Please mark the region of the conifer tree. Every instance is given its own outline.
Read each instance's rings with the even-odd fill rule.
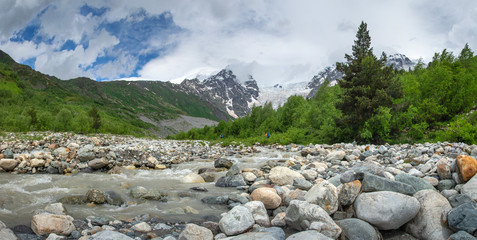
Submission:
[[[343,91],[340,101],[335,106],[342,111],[342,117],[336,120],[336,124],[343,131],[341,140],[348,141],[356,140],[360,141],[364,140],[368,140],[376,142],[381,140],[379,134],[366,134],[367,138],[362,136],[364,130],[369,131],[369,129],[365,129],[365,124],[374,114],[378,114],[377,108],[382,107],[392,107],[392,97],[399,94],[399,88],[396,87],[393,80],[393,68],[385,65],[386,59],[384,52],[379,60],[373,53],[371,45],[371,39],[366,23],[362,22],[358,29],[352,50],[352,55],[345,54],[346,61],[342,63],[337,63],[337,70],[344,74],[343,78],[339,81],[339,85]]]

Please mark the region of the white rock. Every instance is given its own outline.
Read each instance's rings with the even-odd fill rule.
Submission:
[[[293,180],[296,178],[300,178],[304,179],[304,177],[299,173],[288,168],[279,166],[277,167],[272,168],[269,174],[269,178],[273,183],[281,186],[286,185],[293,185]]]
[[[180,234],[178,239],[181,240],[213,240],[213,235],[212,231],[207,228],[199,226],[195,224],[187,224],[184,230]]]
[[[334,161],[338,160],[339,161],[343,160],[344,156],[345,158],[346,153],[343,151],[334,151],[332,152],[326,156],[326,161]]]
[[[248,208],[249,208],[252,214],[256,224],[258,224],[265,227],[269,227],[270,225],[270,220],[266,209],[264,204],[260,201],[251,201],[243,205]]]
[[[152,227],[148,224],[145,222],[141,222],[136,224],[131,228],[134,230],[140,232],[148,232],[152,231]]]
[[[310,203],[319,205],[321,207],[330,215],[337,211],[338,207],[338,191],[336,187],[332,184],[325,180],[320,183],[315,185],[307,192],[305,196],[305,200]]]
[[[198,174],[194,173],[190,173],[183,178],[181,180],[182,183],[190,184],[191,183],[205,183],[205,180]]]
[[[224,215],[219,222],[219,226],[222,232],[229,236],[236,235],[244,232],[251,228],[254,225],[255,221],[251,212],[249,208],[242,206],[236,206],[231,210]]]

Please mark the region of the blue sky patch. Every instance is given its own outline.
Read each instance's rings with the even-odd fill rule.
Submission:
[[[60,51],[66,50],[70,51],[68,50],[73,50],[75,49],[77,45],[74,41],[70,40],[67,40],[62,46],[60,49]]]
[[[106,13],[109,9],[105,7],[99,8],[90,7],[89,5],[85,4],[80,9],[80,14],[84,16],[86,16],[91,13],[94,16],[101,16]]]

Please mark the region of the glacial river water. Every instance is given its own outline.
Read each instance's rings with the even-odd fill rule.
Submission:
[[[87,173],[80,173],[68,176],[53,174],[20,174],[0,173],[0,220],[10,227],[22,224],[29,226],[35,210],[44,208],[48,204],[54,203],[62,197],[74,195],[84,195],[88,190],[93,188],[105,191],[115,191],[128,203],[122,206],[102,205],[78,205],[64,204],[67,211],[74,219],[84,219],[89,216],[104,217],[112,219],[126,219],[144,214],[172,221],[189,221],[203,219],[207,216],[213,215],[219,218],[221,213],[227,210],[225,206],[204,204],[199,200],[206,196],[216,196],[235,192],[242,193],[234,188],[225,188],[215,187],[215,183],[188,184],[180,183],[183,177],[192,172],[196,173],[201,168],[213,168],[214,162],[210,159],[199,159],[194,161],[176,165],[164,170],[132,170],[122,169],[122,174],[108,174],[103,172]],[[242,156],[234,156],[226,158],[236,161],[241,169],[246,168],[259,168],[268,160],[283,161],[298,153],[285,152],[263,148],[259,148],[260,152]],[[155,189],[168,193],[168,202],[151,201],[134,199],[130,196],[130,189],[135,186],[140,186],[150,189]],[[180,208],[189,206],[199,211],[199,214],[176,214],[172,212],[176,208]],[[208,192],[199,192],[188,190],[196,186],[208,188]],[[216,174],[216,179],[226,174],[222,172]],[[189,193],[184,197],[184,192]]]

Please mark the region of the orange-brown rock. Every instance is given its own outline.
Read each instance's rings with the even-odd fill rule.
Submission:
[[[477,160],[469,156],[465,155],[459,155],[457,158],[457,164],[459,171],[460,176],[463,181],[466,182],[470,179],[476,174],[477,174]]]
[[[255,189],[251,194],[250,197],[250,201],[260,201],[264,204],[266,209],[274,209],[280,206],[282,201],[276,190],[272,188],[263,187]]]

